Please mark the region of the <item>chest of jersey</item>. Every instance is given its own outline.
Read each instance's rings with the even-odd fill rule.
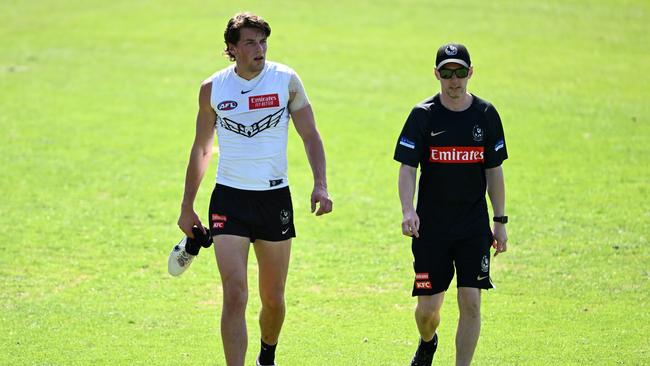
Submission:
[[[289,117],[287,107],[289,97],[288,88],[288,77],[284,74],[267,71],[258,82],[252,85],[246,85],[232,75],[226,77],[213,87],[212,104],[217,116],[217,129],[220,135],[237,135],[244,138],[254,138],[263,133],[272,131],[278,127],[286,127]]]
[[[484,145],[486,137],[486,122],[482,115],[472,110],[468,110],[463,112],[458,112],[440,111],[433,114],[429,122],[425,137],[428,160],[429,163],[444,164],[482,163],[484,160]]]

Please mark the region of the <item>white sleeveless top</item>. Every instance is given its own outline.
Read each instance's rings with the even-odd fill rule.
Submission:
[[[287,146],[289,114],[288,106],[289,98],[289,83],[295,71],[284,65],[267,61],[262,72],[252,80],[245,80],[236,74],[234,65],[217,72],[211,77],[212,81],[211,104],[217,115],[216,127],[219,149],[219,156],[216,183],[244,190],[269,190],[288,186],[287,165]]]

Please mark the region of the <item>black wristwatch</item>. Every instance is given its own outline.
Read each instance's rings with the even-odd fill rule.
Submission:
[[[508,221],[508,216],[495,216],[494,218],[493,216],[493,221],[496,222],[503,224],[506,224]]]

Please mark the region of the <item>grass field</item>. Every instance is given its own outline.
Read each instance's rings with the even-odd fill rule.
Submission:
[[[418,341],[410,292],[412,273],[410,242],[400,234],[401,213],[396,188],[398,164],[392,160],[393,145],[411,106],[439,89],[431,72],[436,47],[452,39],[467,44],[476,68],[469,90],[495,104],[504,122],[510,157],[505,163],[510,250],[492,263],[497,290],[484,294],[482,335],[475,356],[475,365],[650,365],[650,103],[650,4],[646,1],[473,1],[450,3],[419,1],[292,2],[114,1],[4,1],[0,3],[0,276],[0,365],[224,365],[217,318],[221,307],[220,283],[213,254],[204,250],[183,278],[171,278],[166,271],[167,254],[180,235],[176,225],[193,128],[199,82],[228,63],[221,53],[224,23],[237,10],[252,10],[266,17],[273,29],[267,57],[296,68],[306,85],[327,150],[329,187],[336,204],[334,214],[319,218],[309,216],[310,171],[296,131],[290,133],[289,160],[297,230],[287,291],[288,312],[276,358],[280,365],[407,365]],[[451,288],[443,311],[436,365],[453,365],[456,317],[455,290]],[[253,255],[250,262],[249,365],[258,349],[256,265]],[[196,209],[205,216],[216,165],[214,158],[197,200]]]

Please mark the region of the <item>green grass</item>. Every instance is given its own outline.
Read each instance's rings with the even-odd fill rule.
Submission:
[[[476,365],[641,365],[650,364],[650,191],[650,106],[650,5],[643,1],[510,1],[447,3],[416,1],[299,2],[285,1],[221,4],[196,1],[6,1],[0,3],[0,249],[1,365],[117,365],[224,364],[218,326],[221,298],[219,276],[212,253],[204,251],[181,279],[168,277],[165,264],[170,247],[180,236],[176,223],[201,80],[229,63],[221,55],[224,22],[237,10],[252,10],[264,16],[273,28],[268,57],[296,68],[306,85],[327,148],[329,188],[335,202],[335,213],[318,219],[308,215],[311,174],[298,136],[291,131],[289,157],[297,230],[287,291],[288,311],[277,356],[280,365],[405,365],[418,342],[410,293],[412,271],[409,241],[400,235],[401,216],[396,189],[398,164],[391,160],[396,137],[412,105],[438,90],[430,71],[437,46],[452,39],[468,45],[476,68],[469,90],[497,105],[505,125],[510,158],[504,165],[507,182],[510,250],[493,262],[493,276],[498,288],[484,295],[482,334],[475,357]],[[456,308],[453,288],[444,306],[436,364],[453,364]],[[250,261],[249,364],[257,352],[257,274],[254,257]],[[216,164],[213,160],[195,205],[205,217]]]

